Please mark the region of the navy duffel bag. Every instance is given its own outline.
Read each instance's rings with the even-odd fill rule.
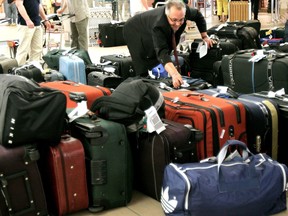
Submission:
[[[286,193],[287,177],[288,171],[286,165],[278,163],[265,154],[252,154],[243,142],[236,140],[228,140],[222,148],[217,156],[204,160],[199,163],[174,164],[172,163],[165,167],[161,199],[161,204],[166,216],[182,216],[186,215],[197,216],[258,216],[271,215],[277,213],[286,209]],[[228,150],[237,147],[229,156],[226,156]],[[236,150],[241,149],[242,151]]]

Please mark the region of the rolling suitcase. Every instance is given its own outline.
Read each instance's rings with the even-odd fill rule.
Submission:
[[[50,212],[60,216],[79,211],[80,210],[88,208],[88,192],[86,176],[85,155],[83,145],[79,140],[74,138],[69,135],[63,135],[60,144],[46,148],[41,148],[40,155],[41,173],[49,210]]]
[[[45,81],[41,70],[37,67],[32,64],[26,64],[19,67],[15,67],[10,70],[9,74],[17,75],[26,77],[27,78],[39,83]]]
[[[215,62],[219,61],[221,60],[223,55],[228,55],[234,53],[238,50],[239,50],[236,46],[228,41],[221,41],[216,45],[210,48],[205,56],[201,58],[199,57],[198,46],[202,44],[203,40],[201,39],[196,39],[191,45],[191,51],[189,56],[191,67],[191,71],[190,76],[194,78],[200,78],[207,81],[208,82],[215,87],[218,85],[222,85],[223,84],[223,80],[222,79],[221,74],[219,74],[215,71],[213,66]]]
[[[213,89],[199,90],[197,92],[223,98],[225,100],[235,100],[242,103],[245,106],[246,114],[247,144],[252,153],[265,153],[272,157],[273,159],[277,160],[278,138],[278,111],[277,104],[272,101],[272,100],[259,97],[252,94],[244,94],[240,95],[233,91],[229,89],[225,92],[221,91],[220,88],[215,88]]]
[[[95,100],[100,97],[104,95],[109,95],[111,94],[111,90],[105,87],[97,86],[93,86],[85,85],[80,83],[76,83],[71,81],[54,81],[52,82],[44,82],[40,83],[40,86],[59,90],[65,94],[67,101],[67,108],[74,108],[77,106],[77,102],[71,99],[71,95],[73,99],[73,94],[81,93],[85,93],[87,100],[87,105],[88,109],[89,109],[94,101]]]
[[[13,215],[22,216],[36,216],[34,215],[44,216],[48,216],[47,206],[43,187],[37,163],[39,157],[39,153],[35,146],[29,145],[25,145],[13,148],[6,148],[0,144],[0,174],[1,172],[0,181],[1,190],[0,197],[0,215],[7,216]]]
[[[137,141],[132,141],[133,147],[135,182],[138,190],[159,201],[161,197],[161,188],[163,177],[164,168],[171,162],[183,163],[194,162],[198,161],[196,147],[196,143],[203,138],[203,133],[190,125],[186,125],[164,119],[163,120],[166,129],[159,134],[155,132],[152,133],[137,131]],[[129,134],[129,139],[131,135]]]
[[[59,72],[63,74],[66,80],[68,80],[73,81],[78,83],[87,84],[86,74],[84,61],[80,58],[77,56],[74,55],[70,56],[61,56],[59,60]]]
[[[118,67],[118,70],[119,74],[116,74],[120,76],[124,79],[124,80],[129,77],[133,77],[136,76],[136,73],[133,66],[132,60],[130,56],[116,55],[106,55],[100,57],[100,63],[105,63],[110,62],[110,64],[111,64]]]
[[[125,23],[126,22],[121,22],[113,23],[109,22],[111,23],[103,23],[99,24],[99,39],[101,40],[100,45],[100,46],[107,47],[119,46],[126,45],[126,44],[123,37],[123,27]]]
[[[230,55],[224,56],[221,63],[221,68],[223,77],[223,81],[224,85],[229,87],[233,90],[240,93],[252,93],[262,91],[272,90],[274,91],[283,88],[288,92],[288,58],[285,53],[275,53],[277,52],[269,53],[264,51],[264,55],[258,55],[254,50],[242,50]],[[256,57],[260,56],[262,59],[256,61]],[[253,56],[256,62],[251,61]]]
[[[17,67],[18,67],[18,63],[16,59],[11,58],[7,57],[4,55],[0,55],[0,74],[5,74],[9,73],[12,68]]]
[[[132,174],[131,151],[126,133],[126,129],[124,125],[111,121],[98,118],[95,120],[90,119],[87,115],[83,117],[79,118],[72,122],[72,136],[80,139],[84,146],[86,158],[86,162],[89,202],[89,210],[92,212],[96,212],[105,209],[109,209],[127,205],[130,202],[132,194]]]
[[[165,118],[170,120],[187,124],[192,124],[193,128],[197,129],[203,132],[203,140],[197,143],[197,151],[199,160],[212,156],[217,153],[223,144],[230,139],[236,139],[246,141],[246,113],[244,105],[240,102],[223,100],[222,98],[216,98],[212,96],[203,94],[193,91],[171,91],[162,93],[165,100]]]

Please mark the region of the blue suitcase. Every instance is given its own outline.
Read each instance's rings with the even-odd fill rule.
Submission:
[[[77,56],[72,55],[70,56],[61,56],[59,62],[59,72],[63,74],[66,80],[68,80],[73,81],[78,83],[87,84],[86,74],[85,69],[85,64],[83,60]]]

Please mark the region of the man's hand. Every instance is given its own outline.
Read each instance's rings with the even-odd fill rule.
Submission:
[[[49,20],[45,20],[44,24],[45,24],[46,29],[49,30],[51,29],[51,24]]]
[[[28,28],[34,28],[35,27],[33,22],[29,19],[30,20],[26,20],[26,24]]]
[[[183,80],[181,74],[180,75],[177,71],[177,73],[173,73],[171,76],[172,78],[173,86],[174,88],[178,88],[183,84]]]

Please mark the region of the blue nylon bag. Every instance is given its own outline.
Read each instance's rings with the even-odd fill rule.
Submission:
[[[278,213],[286,209],[286,199],[287,177],[288,171],[286,165],[278,163],[265,154],[252,154],[244,143],[237,140],[228,140],[221,149],[217,157],[208,158],[198,163],[194,163],[178,164],[172,163],[166,166],[164,173],[161,198],[161,204],[166,216],[182,216],[186,215],[199,216],[266,216]],[[241,147],[242,151],[242,156],[237,149],[230,156],[226,157],[227,150],[234,146]]]

